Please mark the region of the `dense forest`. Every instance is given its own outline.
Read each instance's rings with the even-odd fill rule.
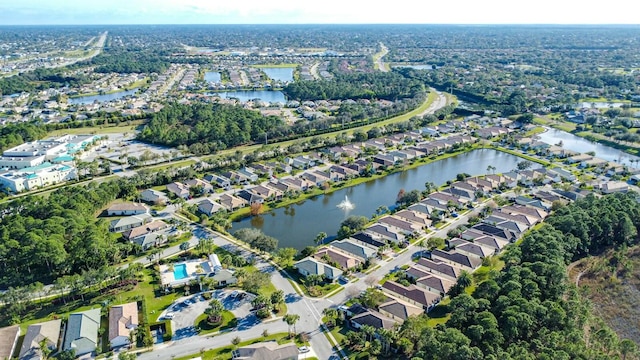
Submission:
[[[638,228],[640,224],[640,205],[633,194],[615,194],[600,198],[592,195],[557,210],[544,225],[528,233],[520,245],[509,248],[503,256],[506,265],[501,272],[489,272],[486,280],[479,284],[471,296],[464,292],[454,297],[445,307],[450,316],[445,324],[434,327],[428,326],[428,315],[408,319],[395,335],[382,331],[381,341],[391,344],[413,360],[465,359],[616,359],[633,353],[637,346],[628,340],[619,340],[614,332],[591,314],[590,305],[567,280],[566,265],[573,260],[612,247],[620,247],[638,243]],[[366,351],[356,334],[347,334],[348,346]],[[389,349],[383,343],[369,349]]]
[[[8,124],[0,128],[0,152],[23,143],[40,139],[47,135],[47,131],[45,128],[32,123],[28,123],[22,122],[23,123]]]
[[[199,103],[188,105],[173,103],[165,107],[153,116],[138,136],[140,140],[158,144],[173,146],[186,145],[195,153],[207,153],[251,142],[263,138],[266,132],[283,125],[283,121],[275,116],[263,116],[258,111],[247,110],[242,107],[225,104],[207,104]]]
[[[12,76],[0,78],[0,95],[8,95],[23,92],[32,92],[36,90],[42,90],[50,88],[57,88],[65,86],[76,87],[89,82],[88,76],[82,74],[66,75],[62,73],[61,69],[39,68],[29,72],[22,73]]]
[[[301,101],[312,100],[380,99],[394,101],[400,99],[413,97],[424,91],[423,83],[406,77],[397,72],[381,73],[377,72],[375,73],[340,73],[332,80],[304,81],[299,81],[288,84],[283,90],[288,98]]]
[[[93,70],[98,73],[156,73],[160,74],[168,69],[170,62],[167,58],[156,53],[139,49],[128,49],[126,50],[107,50],[99,55],[88,61],[87,63],[97,67]]]

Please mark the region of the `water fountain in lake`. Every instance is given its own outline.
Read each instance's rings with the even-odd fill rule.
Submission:
[[[350,202],[347,195],[345,195],[345,199],[338,204],[337,207],[344,210],[350,210],[354,208],[356,206],[351,202]]]

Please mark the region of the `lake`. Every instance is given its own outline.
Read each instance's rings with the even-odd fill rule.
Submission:
[[[395,65],[392,67],[405,68],[410,68],[420,70],[430,70],[434,69],[434,65],[428,64],[420,64],[416,65]]]
[[[264,72],[265,72],[267,76],[273,80],[283,82],[289,82],[293,81],[293,76],[294,68],[278,67],[269,68],[271,67],[259,68]]]
[[[540,139],[542,141],[549,144],[557,144],[562,140],[562,147],[566,149],[583,153],[594,151],[597,157],[609,161],[621,163],[629,166],[633,166],[629,160],[640,160],[640,157],[634,156],[617,149],[595,142],[590,141],[567,132],[551,128],[543,133],[537,135]]]
[[[221,75],[219,72],[215,72],[207,71],[204,76],[204,80],[208,82],[217,83],[221,82]]]
[[[330,237],[336,234],[341,222],[350,215],[359,215],[371,217],[379,206],[393,206],[400,188],[409,191],[416,189],[423,190],[425,182],[433,182],[438,186],[455,179],[457,174],[464,172],[474,175],[486,174],[488,165],[495,166],[497,173],[513,170],[521,158],[491,149],[480,149],[428,164],[354,186],[338,190],[332,193],[305,200],[298,204],[276,209],[262,215],[250,218],[234,223],[231,232],[244,228],[253,227],[261,229],[264,233],[279,239],[279,247],[290,247],[301,249],[309,245],[314,245],[314,239],[319,232],[326,232]],[[346,211],[336,207],[344,199],[346,195],[355,206],[353,210]]]
[[[120,99],[125,97],[131,95],[135,94],[138,89],[136,87],[135,89],[127,90],[120,91],[108,94],[103,94],[87,96],[82,96],[68,99],[68,104],[77,104],[81,105],[90,104],[94,103],[95,101],[102,102],[106,102]]]
[[[214,92],[204,93],[208,96],[218,96],[222,98],[238,98],[241,102],[245,102],[256,99],[269,103],[276,102],[282,103],[286,103],[287,101],[283,92],[281,91],[255,90],[240,90],[236,91]]]

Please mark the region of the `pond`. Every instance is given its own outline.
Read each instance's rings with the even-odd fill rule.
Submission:
[[[350,215],[371,217],[379,206],[393,207],[400,188],[409,191],[416,189],[423,190],[425,182],[432,182],[438,186],[456,178],[456,174],[465,172],[474,175],[486,174],[488,165],[496,166],[496,173],[506,172],[515,169],[521,158],[492,149],[480,149],[428,164],[344,189],[303,201],[298,204],[276,209],[268,213],[233,223],[232,233],[238,229],[252,227],[259,228],[266,234],[279,239],[279,247],[291,247],[299,249],[312,244],[317,233],[324,232],[332,236],[336,234],[341,222]],[[355,206],[353,210],[342,210],[336,206],[344,200],[346,195]]]
[[[238,98],[241,102],[245,102],[256,99],[269,103],[276,102],[283,103],[283,104],[287,102],[285,95],[282,91],[254,90],[240,90],[236,91],[214,92],[204,93],[208,96],[218,96],[222,98]]]
[[[70,105],[75,104],[82,105],[91,104],[95,102],[106,102],[120,99],[125,97],[131,95],[135,94],[138,89],[136,87],[135,89],[127,90],[120,91],[108,94],[103,94],[86,96],[82,96],[68,99],[68,102]]]
[[[289,82],[293,81],[293,76],[294,68],[281,67],[277,67],[269,68],[271,67],[259,68],[264,72],[265,72],[268,77],[273,80],[283,82]]]
[[[621,163],[630,166],[638,166],[631,164],[630,160],[640,160],[640,157],[634,156],[617,149],[595,142],[590,141],[567,132],[551,128],[544,132],[538,135],[541,141],[554,145],[560,143],[561,140],[563,148],[582,153],[593,151],[596,157],[609,161]]]

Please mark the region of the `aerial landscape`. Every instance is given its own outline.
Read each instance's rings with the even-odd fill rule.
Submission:
[[[564,4],[548,15],[546,0],[528,12],[511,9],[497,15],[498,1],[489,1],[485,10],[466,0],[456,18],[444,4],[418,5],[404,1],[373,9],[332,1],[313,5],[282,1],[222,5],[200,0],[119,0],[91,5],[79,2],[25,0],[20,4],[0,4],[0,262],[0,359],[217,359],[316,360],[373,359],[640,359],[640,27],[629,14],[586,3],[572,15]]]

